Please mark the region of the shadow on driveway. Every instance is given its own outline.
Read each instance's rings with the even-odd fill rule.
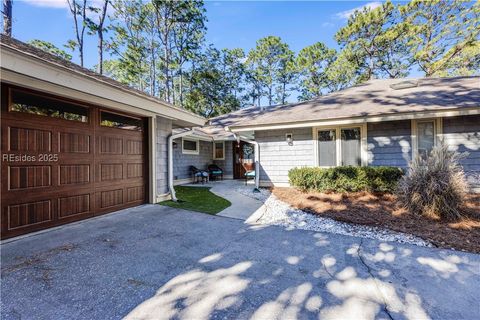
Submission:
[[[473,319],[479,315],[478,292],[480,285],[480,255],[470,254],[299,230],[286,230],[280,227],[248,225],[238,220],[185,211],[154,205],[147,205],[2,244],[1,319],[57,319],[61,318],[92,319],[165,319],[170,318],[193,319],[225,318],[272,319],[320,318],[325,319],[369,319],[382,318],[405,319]]]

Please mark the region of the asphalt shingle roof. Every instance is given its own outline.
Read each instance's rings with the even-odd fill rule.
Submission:
[[[303,122],[323,120],[388,115],[402,113],[407,113],[427,111],[454,110],[464,108],[480,108],[480,76],[470,77],[434,78],[406,79],[386,79],[372,80],[362,84],[307,101],[297,103],[259,108],[261,107],[251,107],[239,110],[235,112],[217,117],[210,120],[210,125],[237,127],[257,125],[284,124],[294,122]],[[393,87],[401,87],[406,83],[407,88],[395,89]]]

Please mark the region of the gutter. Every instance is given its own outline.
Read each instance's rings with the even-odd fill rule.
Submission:
[[[177,200],[174,188],[173,177],[173,140],[181,137],[189,135],[193,133],[193,129],[191,129],[177,134],[173,134],[169,135],[168,140],[168,186],[170,191],[171,197],[174,202],[177,202]]]

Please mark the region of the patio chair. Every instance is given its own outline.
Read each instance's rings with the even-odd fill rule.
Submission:
[[[255,169],[255,164],[253,163],[242,163],[242,165],[245,170],[245,175],[244,173],[245,179],[245,185],[247,185],[248,180],[251,179],[255,179],[256,174]]]
[[[189,170],[192,177],[193,183],[203,182],[202,183],[208,182],[209,178],[209,173],[203,170],[200,170],[194,166],[189,166]]]
[[[218,166],[215,164],[210,164],[209,166],[208,164],[208,169],[211,181],[212,180],[217,180],[218,177],[220,177],[222,181],[223,179],[223,169],[222,169]]]

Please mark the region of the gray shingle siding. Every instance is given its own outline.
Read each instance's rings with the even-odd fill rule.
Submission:
[[[468,152],[468,156],[464,159],[460,161],[464,169],[470,184],[476,191],[480,191],[480,115],[474,115],[470,116],[463,116],[447,118],[443,118],[443,139],[450,149],[460,152]]]
[[[311,128],[301,128],[299,129],[292,129],[264,131],[255,131],[255,140],[259,143],[260,155],[260,180],[264,183],[273,184],[288,183],[288,171],[295,167],[314,166],[314,148]],[[293,143],[291,146],[287,144],[285,136],[288,132],[293,134]]]
[[[169,192],[168,187],[168,137],[172,131],[172,121],[161,117],[156,117],[156,160],[155,158],[156,165],[156,187],[157,195],[165,194]]]
[[[199,169],[204,170],[208,167],[206,166],[211,163],[212,155],[212,142],[206,141],[199,141],[199,155],[191,154],[182,154],[182,139],[180,138],[173,141],[176,142],[176,146],[173,151],[174,180],[185,179],[190,178],[189,166],[193,165]]]
[[[189,166],[194,165],[199,169],[206,170],[208,165],[212,163],[216,164],[224,170],[224,177],[231,177],[233,174],[233,165],[232,142],[228,141],[225,141],[225,160],[213,160],[213,142],[199,140],[200,146],[199,155],[189,154],[182,154],[182,139],[180,138],[173,141],[177,144],[173,151],[174,180],[186,179],[191,178]]]
[[[224,160],[213,160],[213,164],[214,163],[224,170],[224,177],[232,177],[233,175],[233,151],[232,146],[233,142],[229,141],[225,141],[225,155]]]
[[[402,121],[393,121],[374,123],[368,123],[367,128],[368,160],[368,165],[373,166],[395,166],[403,168],[407,168],[412,155],[411,124],[411,120],[406,120]]]

